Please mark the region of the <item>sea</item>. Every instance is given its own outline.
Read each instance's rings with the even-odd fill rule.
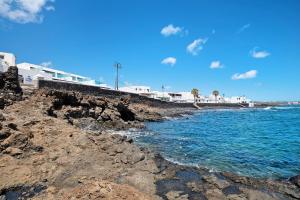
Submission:
[[[166,120],[162,122],[150,122],[146,124],[146,128],[142,131],[131,131],[130,134],[138,145],[145,147],[160,154],[166,159],[179,164],[204,167],[213,172],[230,172],[244,176],[259,178],[284,179],[300,174],[300,106],[277,106],[279,107],[258,108],[228,109],[219,109],[201,110],[193,114]]]

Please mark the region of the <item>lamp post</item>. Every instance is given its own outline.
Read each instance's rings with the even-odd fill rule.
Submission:
[[[115,84],[115,89],[118,90],[119,90],[119,70],[121,67],[121,63],[117,62],[114,64],[114,66],[116,69],[117,70]]]
[[[165,88],[163,84],[162,87],[163,99],[164,101],[164,90]]]

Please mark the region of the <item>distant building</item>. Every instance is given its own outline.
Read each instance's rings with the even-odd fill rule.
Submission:
[[[170,97],[170,101],[174,102],[183,103],[192,103],[194,102],[194,98],[193,94],[190,93],[192,92],[179,92],[175,93],[173,92],[169,92],[166,94]]]
[[[16,66],[16,58],[14,54],[10,53],[0,52],[0,72],[4,72],[7,71],[7,70],[9,66]]]
[[[138,94],[144,96],[151,97],[149,98],[154,98],[155,95],[152,91],[151,93],[151,88],[148,86],[123,86],[125,87],[120,87],[119,90],[125,92]]]
[[[251,101],[252,100],[248,99],[244,96],[232,96],[234,97],[227,98],[226,101],[230,103],[241,103],[239,104],[244,103],[250,103]]]

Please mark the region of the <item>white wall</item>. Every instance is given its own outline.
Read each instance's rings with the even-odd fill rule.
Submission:
[[[144,94],[151,93],[151,88],[147,86],[127,86],[123,87],[120,87],[119,90],[122,91],[132,93],[140,94]]]
[[[15,58],[14,54],[2,52],[0,52],[0,71],[4,72],[7,71],[8,67],[11,66],[16,66],[16,56]]]

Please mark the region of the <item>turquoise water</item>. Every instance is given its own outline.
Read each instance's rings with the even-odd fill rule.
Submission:
[[[148,123],[146,131],[137,135],[135,139],[140,145],[145,146],[160,153],[169,160],[183,164],[204,166],[214,171],[224,171],[233,172],[242,175],[262,178],[287,178],[295,175],[300,174],[300,107],[294,106],[292,107],[277,107],[262,109],[214,110],[200,111],[194,115],[178,119],[152,123]]]

